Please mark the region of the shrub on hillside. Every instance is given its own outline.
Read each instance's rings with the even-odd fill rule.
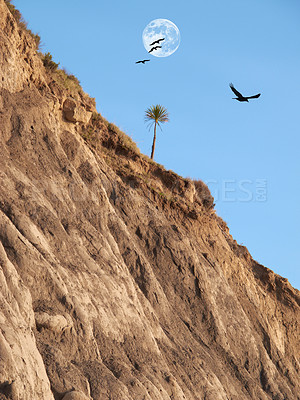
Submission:
[[[36,45],[36,48],[39,49],[41,44],[41,39],[39,35],[34,33],[29,29],[28,28],[26,29],[27,31],[31,36],[34,40]]]
[[[209,210],[213,208],[215,204],[214,203],[214,197],[212,196],[208,187],[202,180],[194,180],[195,190],[196,188],[196,193],[199,199],[204,206],[205,208],[209,209]]]
[[[70,82],[74,83],[74,85],[80,88],[81,88],[79,79],[74,75],[70,73],[64,68],[63,68],[59,70],[59,71],[64,78],[65,79],[69,81],[70,84]]]
[[[122,131],[114,124],[104,120],[104,123],[106,123],[108,131],[112,132],[117,135],[119,142],[124,146],[131,150],[135,153],[139,154],[140,153],[138,148],[135,142],[126,134]]]
[[[11,5],[11,0],[4,0],[7,7],[11,13],[14,17],[17,23],[25,23],[19,10],[15,8],[15,7],[12,3]]]
[[[65,68],[61,69],[57,69],[54,74],[57,81],[60,84],[65,88],[68,89],[73,92],[78,92],[82,91],[81,84],[80,86],[80,81],[73,75],[67,72],[68,71]]]
[[[51,71],[56,71],[59,65],[59,63],[55,63],[52,59],[52,55],[48,52],[49,53],[44,54],[42,58],[42,61],[45,67],[46,68]]]

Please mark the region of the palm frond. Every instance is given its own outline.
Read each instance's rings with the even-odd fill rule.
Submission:
[[[147,123],[147,127],[150,132],[150,130],[151,128],[155,122],[155,120],[149,119],[149,120],[145,118],[145,123]]]
[[[160,127],[160,123],[164,123],[169,121],[169,115],[167,111],[163,106],[159,105],[153,105],[147,109],[145,113],[145,122],[152,122],[150,123],[156,122]]]

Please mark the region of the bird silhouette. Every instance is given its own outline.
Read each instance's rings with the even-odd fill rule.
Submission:
[[[237,91],[232,83],[230,83],[230,87],[233,92],[237,97],[232,99],[236,99],[237,101],[244,102],[248,102],[248,99],[252,99],[260,97],[261,94],[260,93],[253,96],[249,96],[247,97],[243,96],[240,92]]]
[[[165,38],[160,38],[162,39],[159,39],[151,43],[150,46],[152,46],[156,44],[159,44],[160,42],[165,40]]]
[[[156,46],[152,48],[149,50],[149,53],[151,53],[151,52],[160,48],[162,48],[162,46]]]
[[[140,60],[136,62],[136,64],[143,63],[141,64],[145,64],[145,62],[151,61],[147,59],[143,59],[145,60]]]

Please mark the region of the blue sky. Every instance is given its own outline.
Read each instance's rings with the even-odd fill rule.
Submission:
[[[299,243],[300,239],[299,179],[300,117],[300,0],[248,0],[172,1],[114,0],[110,1],[90,0],[85,2],[77,0],[13,0],[14,4],[22,13],[30,28],[41,35],[44,53],[50,51],[55,61],[79,78],[84,90],[96,99],[98,111],[106,118],[117,125],[135,141],[142,152],[150,155],[153,136],[144,123],[144,110],[153,104],[161,104],[169,110],[170,120],[158,134],[155,157],[157,162],[183,176],[206,181],[216,199],[216,211],[227,223],[234,238],[245,245],[256,260],[288,279],[292,285],[300,289]],[[146,25],[155,18],[169,19],[178,26],[181,36],[181,45],[171,57],[159,58],[148,54],[143,46],[142,33]],[[261,97],[248,103],[238,103],[228,86],[231,81],[245,96],[262,92]],[[136,65],[134,61],[150,57],[151,63]]]

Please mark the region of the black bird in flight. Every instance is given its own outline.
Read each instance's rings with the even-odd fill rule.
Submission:
[[[151,43],[150,46],[152,46],[156,44],[159,44],[160,42],[165,40],[165,38],[160,38],[162,39],[159,39]]]
[[[151,52],[160,48],[162,48],[162,46],[156,46],[152,48],[149,50],[149,53],[151,53]]]
[[[260,93],[253,96],[246,97],[241,94],[241,93],[237,91],[232,83],[229,85],[234,94],[238,97],[232,99],[235,99],[241,102],[248,102],[248,99],[254,99],[260,97],[261,94]]]
[[[144,60],[140,60],[136,62],[136,64],[143,63],[141,64],[145,64],[145,62],[149,62],[151,60],[145,59]]]

